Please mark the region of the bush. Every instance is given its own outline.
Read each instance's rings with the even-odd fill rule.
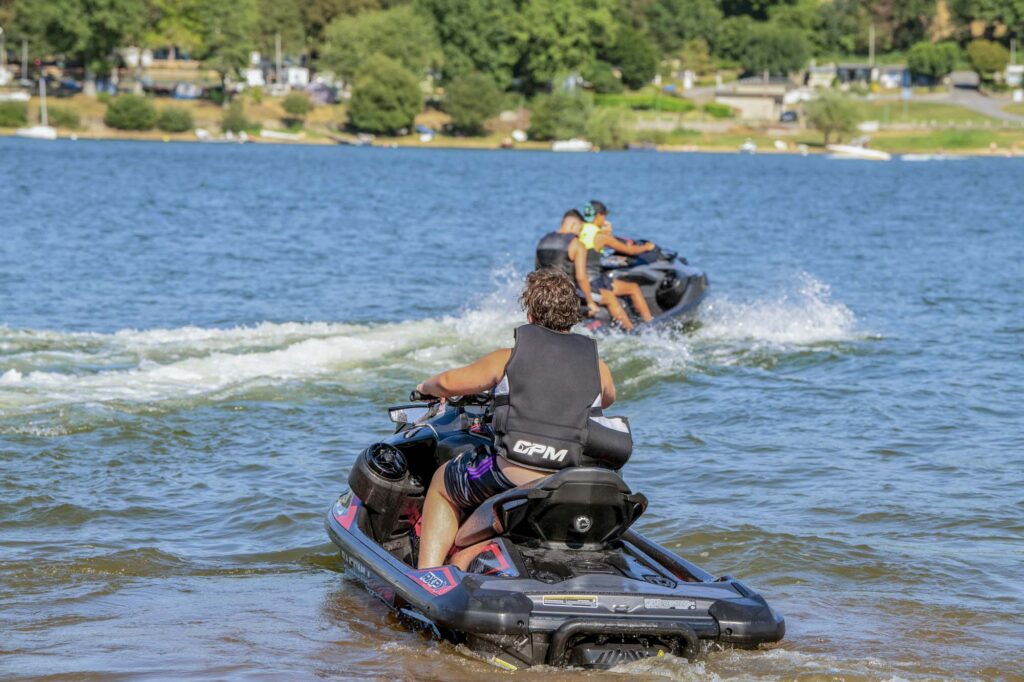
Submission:
[[[708,102],[703,107],[704,112],[715,118],[721,119],[730,118],[734,115],[733,109],[727,105],[715,102]]]
[[[157,124],[158,128],[164,132],[177,133],[190,131],[194,128],[194,123],[192,115],[188,110],[176,107],[166,107],[161,110],[159,116]]]
[[[48,120],[51,125],[72,130],[78,130],[81,126],[81,120],[79,114],[72,109],[58,106],[50,106],[48,109]]]
[[[221,127],[223,132],[228,132],[239,133],[245,131],[251,130],[257,127],[252,121],[247,118],[244,111],[244,107],[241,101],[235,101],[225,110],[223,114]]]
[[[603,61],[595,61],[587,72],[584,77],[596,93],[606,94],[613,93],[621,93],[624,88],[623,84],[615,74],[611,65]]]
[[[157,112],[153,104],[146,97],[135,95],[122,95],[113,99],[108,106],[104,119],[105,124],[109,127],[120,130],[151,130],[157,122]]]
[[[374,54],[366,60],[353,88],[349,109],[350,120],[355,129],[378,134],[393,134],[404,128],[409,128],[422,105],[422,94],[416,77],[396,61],[381,54]]]
[[[602,108],[594,111],[587,123],[587,136],[590,141],[603,149],[624,149],[629,141],[629,122],[630,114],[621,109],[615,108]]]
[[[286,96],[282,102],[282,107],[286,113],[295,118],[301,120],[312,110],[312,104],[310,100],[305,94],[294,93]]]
[[[453,119],[452,125],[455,130],[472,135],[482,134],[485,121],[498,114],[500,110],[502,94],[491,76],[477,72],[473,72],[454,80],[446,90],[444,102],[444,109]]]
[[[112,95],[109,92],[104,91],[97,93],[96,98],[98,102],[105,105],[109,105],[113,99]]]
[[[953,71],[960,57],[959,47],[955,43],[947,42],[934,44],[928,41],[923,41],[914,45],[907,53],[907,66],[913,74],[939,81]]]
[[[538,95],[531,104],[531,118],[529,134],[532,139],[541,140],[569,139],[584,136],[587,132],[587,125],[591,108],[590,100],[581,93],[556,92],[550,95]]]
[[[818,98],[808,103],[806,109],[806,120],[809,125],[823,133],[825,145],[829,143],[833,134],[839,135],[854,131],[860,120],[860,113],[855,103],[846,97],[833,91],[825,91]]]
[[[967,58],[972,69],[978,74],[980,79],[986,82],[992,82],[996,76],[1004,71],[1009,61],[1009,53],[1001,44],[986,40],[974,40],[967,46]]]
[[[598,95],[595,99],[595,103],[599,106],[611,106],[628,107],[634,110],[654,110],[672,113],[686,113],[694,110],[696,106],[691,100],[658,93],[639,93]]]
[[[0,102],[0,127],[19,127],[27,124],[28,114],[28,107],[26,102],[15,102]]]

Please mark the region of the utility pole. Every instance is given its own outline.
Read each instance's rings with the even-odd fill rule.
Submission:
[[[275,79],[278,87],[280,86],[281,82],[282,61],[281,38],[280,33],[276,31],[275,36],[275,65],[276,63]]]
[[[0,27],[0,70],[6,70],[7,62],[7,58],[4,31],[2,27]],[[0,82],[5,82],[1,78]]]
[[[875,62],[875,28],[873,22],[869,28],[869,66],[873,67]]]
[[[27,39],[22,39],[22,58],[21,75],[21,79],[26,80],[28,79],[28,46]]]
[[[1014,37],[1010,42],[1010,64],[1016,64],[1016,40]]]

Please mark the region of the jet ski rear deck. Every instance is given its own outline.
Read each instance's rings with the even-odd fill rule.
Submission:
[[[784,636],[784,622],[757,593],[735,579],[711,575],[630,529],[647,505],[646,497],[632,492],[617,474],[606,469],[578,468],[564,470],[533,486],[519,487],[491,498],[467,518],[459,532],[460,546],[488,543],[465,572],[452,565],[420,570],[415,568],[424,485],[438,465],[462,451],[491,442],[484,425],[487,406],[450,403],[443,411],[416,424],[414,411],[426,409],[421,406],[394,407],[391,414],[401,423],[396,434],[360,454],[349,480],[354,489],[343,493],[327,514],[326,529],[350,571],[407,623],[474,650],[505,669],[541,664],[605,668],[628,661],[664,653],[692,657],[700,653],[701,641],[746,646],[778,641]]]

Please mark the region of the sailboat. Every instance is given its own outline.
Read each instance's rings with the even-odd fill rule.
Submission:
[[[39,80],[39,85],[41,105],[40,115],[41,121],[40,125],[17,129],[15,133],[18,137],[33,139],[50,140],[56,140],[58,136],[55,128],[48,125],[48,121],[46,101],[45,80],[41,77]]]

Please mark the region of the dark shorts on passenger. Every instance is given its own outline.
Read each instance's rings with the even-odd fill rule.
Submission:
[[[613,284],[611,279],[607,275],[604,274],[591,280],[590,283],[591,288],[594,293],[601,289],[612,290]]]
[[[449,462],[444,473],[445,488],[451,500],[465,512],[470,512],[492,496],[516,487],[501,471],[494,453],[483,447],[479,447],[474,450],[463,452]]]

